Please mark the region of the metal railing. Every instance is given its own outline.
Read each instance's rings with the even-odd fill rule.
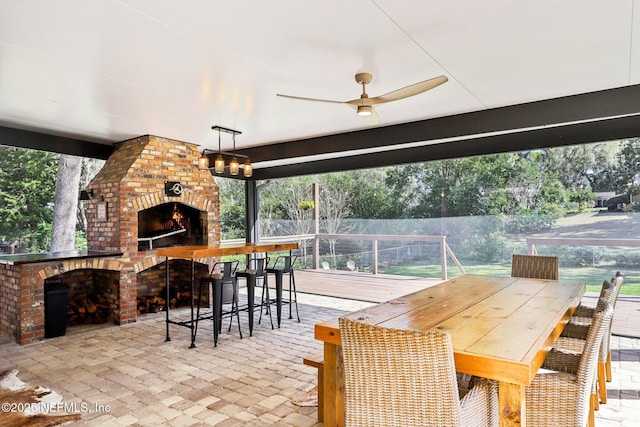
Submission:
[[[313,268],[320,269],[320,240],[368,241],[371,242],[372,261],[371,272],[378,275],[379,269],[379,241],[425,242],[437,244],[440,249],[441,276],[443,280],[447,280],[447,261],[449,256],[464,275],[466,273],[464,268],[452,250],[446,242],[446,236],[383,235],[371,234],[306,234],[304,235],[294,235],[271,237],[262,237],[260,242],[286,242],[297,241],[301,244],[308,241],[312,241]],[[223,243],[244,243],[244,239],[223,240]]]

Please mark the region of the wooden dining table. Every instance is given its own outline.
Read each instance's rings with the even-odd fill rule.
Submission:
[[[197,321],[194,310],[195,292],[195,264],[197,260],[203,260],[225,256],[290,251],[297,249],[299,244],[295,243],[248,244],[182,246],[161,248],[157,248],[157,255],[166,257],[166,283],[167,301],[169,301],[170,283],[169,265],[168,258],[175,258],[187,259],[191,261],[191,273],[190,286],[191,297],[190,301],[191,315],[188,321],[177,321],[170,318],[169,303],[166,308],[166,341],[170,341],[169,325],[174,324],[191,328],[191,341],[190,348],[195,348],[195,342],[197,327]],[[249,275],[247,282],[248,312],[250,333],[252,332],[254,315],[255,275]],[[220,287],[213,286],[213,302],[212,315],[216,321],[216,325],[220,324],[222,314],[220,309],[221,293]],[[282,289],[281,277],[280,283],[276,283],[276,292],[281,301]],[[214,342],[217,346],[218,329],[214,326]]]
[[[527,412],[525,387],[531,383],[545,358],[578,305],[587,287],[581,282],[467,274],[392,300],[345,315],[345,317],[374,325],[405,330],[435,330],[449,333],[452,339],[455,363],[458,372],[496,380],[499,385],[500,426],[527,426]],[[315,338],[324,342],[324,425],[329,426],[344,426],[344,384],[340,332],[337,319],[315,324]]]

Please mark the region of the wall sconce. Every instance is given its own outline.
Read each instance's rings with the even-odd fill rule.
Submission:
[[[235,136],[242,133],[239,131],[219,126],[213,126],[212,129],[218,131],[218,154],[214,162],[214,169],[215,173],[220,174],[224,173],[226,165],[225,157],[230,157],[229,166],[229,173],[234,176],[239,174],[240,164],[238,160],[238,157],[245,159],[242,167],[244,177],[252,177],[253,168],[248,157],[240,154],[236,154],[236,145]],[[233,137],[233,153],[221,152],[221,132],[230,133]],[[209,169],[209,159],[205,153],[210,150],[204,149],[198,163],[199,169]]]
[[[92,189],[88,189],[90,190],[81,190],[80,193],[79,200],[89,200],[93,199],[94,195],[94,190]]]

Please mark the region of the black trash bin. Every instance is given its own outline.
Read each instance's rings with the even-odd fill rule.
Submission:
[[[64,283],[47,283],[45,286],[45,338],[51,338],[65,335],[67,323],[67,307],[69,299],[70,290]]]

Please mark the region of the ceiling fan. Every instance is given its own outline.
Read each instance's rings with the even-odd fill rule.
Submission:
[[[370,98],[366,92],[366,85],[372,81],[373,76],[369,73],[357,73],[355,77],[356,82],[362,85],[362,93],[359,98],[348,101],[340,101],[301,97],[281,94],[277,94],[277,96],[293,99],[328,103],[345,104],[355,109],[358,115],[364,118],[368,124],[379,124],[379,117],[373,109],[373,106],[410,97],[434,88],[448,81],[447,77],[443,75],[402,88],[377,97]]]

